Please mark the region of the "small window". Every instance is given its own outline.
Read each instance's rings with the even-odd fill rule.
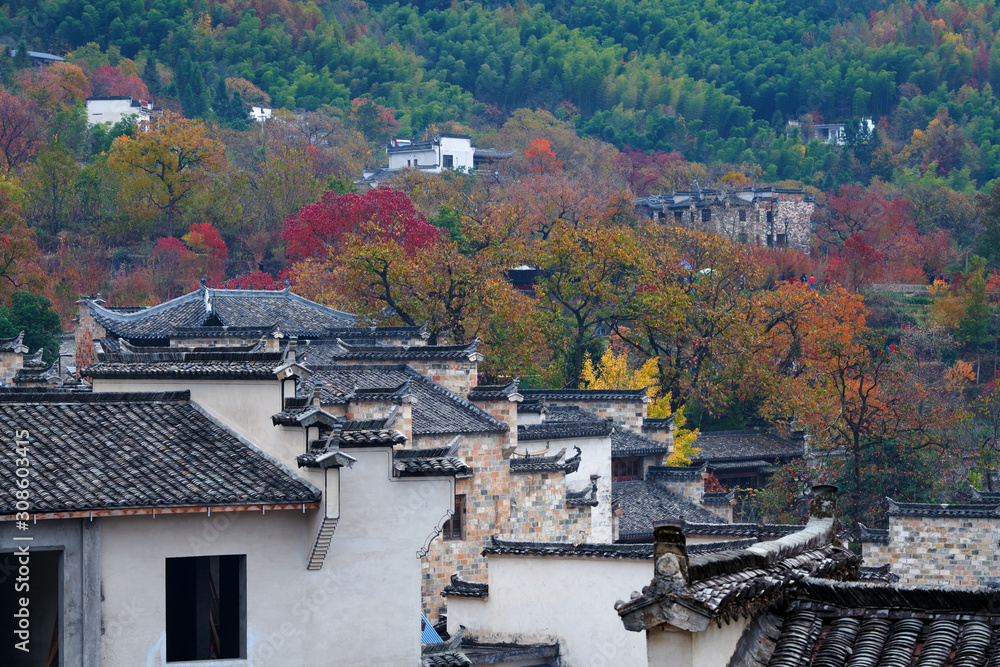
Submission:
[[[701,218],[702,222],[711,222],[711,210],[707,208],[701,210]]]
[[[774,237],[772,234],[767,234],[766,239],[766,243],[767,247],[773,247]]]
[[[246,658],[246,556],[242,555],[166,558],[166,662]]]
[[[747,244],[748,240],[748,236],[746,232],[742,232],[737,234],[737,239],[740,244]]]
[[[768,223],[772,223],[774,220],[774,216],[773,211],[769,210],[767,212],[767,217],[766,219]]]
[[[744,210],[740,210],[739,213],[739,221],[742,222],[746,222],[746,211]]]
[[[452,155],[443,155],[443,167],[449,169],[453,168],[454,164],[454,160]]]
[[[776,243],[778,247],[787,247],[787,238],[786,234],[776,234]]]
[[[677,225],[683,224],[682,223],[682,219],[683,213],[680,211],[675,211],[674,214],[674,220]]]
[[[465,523],[465,504],[466,496],[463,494],[456,494],[455,499],[455,512],[453,516],[444,523],[442,534],[442,538],[447,541],[457,541],[465,539],[464,533]]]
[[[621,457],[612,459],[613,468],[612,473],[613,481],[621,481],[638,480],[642,478],[642,470],[641,459],[638,457]]]

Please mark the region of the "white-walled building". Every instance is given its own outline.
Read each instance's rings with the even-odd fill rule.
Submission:
[[[86,105],[89,125],[108,124],[114,125],[127,117],[134,117],[137,124],[147,121],[155,111],[152,101],[146,100],[135,100],[128,96],[115,96],[111,97],[86,97]]]
[[[375,188],[393,174],[405,169],[415,169],[428,173],[438,174],[447,170],[463,170],[469,172],[486,168],[493,169],[498,163],[514,156],[517,151],[499,151],[495,148],[481,149],[473,145],[470,135],[460,134],[439,134],[431,139],[423,141],[415,141],[407,139],[391,139],[386,149],[388,164],[376,169],[366,169],[360,182]]]

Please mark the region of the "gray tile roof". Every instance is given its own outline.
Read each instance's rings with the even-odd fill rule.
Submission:
[[[921,517],[929,518],[934,517],[948,518],[953,517],[980,518],[1000,518],[1000,503],[995,502],[971,504],[942,504],[908,503],[897,502],[888,498],[888,513],[889,517],[898,516]]]
[[[29,351],[29,348],[23,343],[24,331],[21,331],[18,335],[8,339],[0,339],[0,352],[18,352],[25,353]]]
[[[597,423],[545,423],[536,425],[518,426],[518,441],[536,441],[581,438],[606,437],[611,434],[612,425],[609,421],[603,424]]]
[[[470,476],[473,470],[463,461],[456,457],[449,454],[449,448],[433,448],[429,449],[395,449],[393,465],[399,477],[444,476]]]
[[[565,448],[554,455],[548,456],[511,456],[509,465],[511,473],[564,472],[569,474],[578,470],[581,459],[581,451],[579,447],[575,447],[575,454],[569,458],[565,457]]]
[[[544,424],[563,423],[592,423],[603,424],[608,421],[578,406],[547,406]]]
[[[742,616],[752,618],[782,599],[793,595],[799,582],[809,577],[836,578],[857,578],[860,558],[848,550],[828,544],[815,546],[813,537],[801,540],[788,536],[784,544],[765,542],[746,548],[699,554],[688,558],[688,584],[678,591],[666,590],[658,579],[628,602],[620,601],[615,606],[628,629],[636,630],[663,623],[662,613],[670,614],[672,606],[679,605],[688,610],[690,620],[698,619],[693,625],[712,619],[719,623],[735,620]],[[776,663],[783,665],[811,664],[807,662]],[[845,663],[833,663],[814,663],[840,665]]]
[[[412,426],[414,435],[447,435],[507,432],[508,425],[451,391],[427,379],[417,372],[403,365],[365,366],[360,365],[310,366],[314,373],[303,389],[304,395],[311,395],[313,385],[318,384],[321,390],[321,400],[323,404],[344,404],[354,395],[355,389],[397,387],[409,382],[408,391],[417,399],[412,408]]]
[[[866,582],[832,581],[808,577],[797,583],[794,601],[773,613],[769,641],[757,642],[760,649],[733,662],[734,667],[781,667],[787,665],[937,665],[958,667],[994,665],[997,657],[996,647],[1000,641],[1000,591],[983,589],[945,589],[933,587],[908,587]]]
[[[650,543],[626,544],[619,543],[611,544],[563,543],[515,541],[503,539],[493,536],[490,545],[483,550],[483,555],[519,555],[618,559],[635,560],[652,560],[654,546]],[[692,545],[687,548],[689,555],[713,553],[747,547],[757,542],[756,538],[737,541]]]
[[[646,389],[628,390],[602,390],[580,389],[526,389],[519,392],[527,399],[541,399],[547,401],[601,402],[606,401],[622,401],[645,402],[649,399]]]
[[[858,525],[859,530],[858,541],[862,543],[889,544],[889,533],[888,529],[872,529],[860,523]]]
[[[639,434],[623,426],[615,424],[611,433],[612,457],[619,457],[645,456],[669,453],[669,447],[665,444]]]
[[[727,523],[701,523],[689,522],[685,524],[684,531],[686,535],[699,536],[714,536],[741,537],[763,539],[768,539],[780,537],[798,532],[804,529],[805,525],[777,524]]]
[[[619,519],[619,540],[651,540],[653,535],[653,522],[670,518],[682,518],[688,521],[707,524],[725,524],[723,519],[690,501],[680,494],[673,492],[654,482],[647,480],[615,482],[612,485],[612,498],[617,507],[622,513]]]
[[[483,598],[488,597],[488,584],[484,583],[472,582],[461,579],[456,573],[451,576],[451,583],[444,588],[441,594],[443,596]]]
[[[505,385],[480,385],[473,387],[469,394],[468,399],[473,402],[492,401],[500,401],[509,400],[512,395],[519,394],[518,390],[519,380],[515,378],[512,382]]]
[[[91,314],[113,336],[130,339],[165,339],[173,337],[188,337],[195,334],[195,329],[205,326],[214,327],[224,326],[251,329],[256,331],[269,330],[276,325],[283,334],[304,337],[325,335],[328,330],[353,325],[356,317],[313,302],[285,290],[235,290],[202,288],[156,306],[133,312],[124,312],[104,307],[93,301],[88,302]]]
[[[405,362],[410,361],[472,361],[480,359],[481,355],[477,350],[478,343],[474,341],[468,345],[438,346],[419,345],[411,346],[377,345],[358,345],[339,339],[333,340],[315,340],[302,347],[300,352],[305,356],[299,359],[310,365],[329,365],[349,361]]]
[[[27,391],[0,391],[0,425],[7,434],[24,428],[30,432],[31,509],[34,513],[127,508],[313,502],[321,497],[318,490],[202,412],[189,401],[189,392],[129,394]],[[0,476],[14,480],[16,457],[13,447],[0,450]],[[16,509],[11,487],[0,488],[0,514],[12,514]]]
[[[698,454],[692,457],[693,462],[707,461],[711,462],[744,459],[772,461],[776,459],[787,459],[804,456],[804,447],[802,443],[786,440],[778,436],[760,431],[740,431],[701,432],[693,446],[700,450]]]
[[[114,353],[97,353],[98,361],[81,372],[86,377],[107,379],[118,378],[142,378],[146,377],[167,378],[216,378],[275,379],[275,371],[285,363],[281,352],[234,352],[219,347],[210,351],[165,350],[151,353],[118,352]]]

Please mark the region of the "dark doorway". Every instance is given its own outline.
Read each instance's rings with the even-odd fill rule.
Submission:
[[[246,567],[244,554],[166,559],[166,625],[168,662],[196,660],[246,658]]]
[[[61,623],[61,571],[62,551],[34,551],[29,549],[26,559],[15,553],[0,553],[0,637],[0,665],[7,667],[57,667],[62,665],[59,654]],[[14,634],[16,630],[28,631],[27,644],[22,643],[23,635]],[[27,607],[22,607],[22,602],[27,602]],[[24,652],[18,646],[29,649]]]

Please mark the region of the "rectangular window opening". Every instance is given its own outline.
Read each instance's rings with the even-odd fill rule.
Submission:
[[[166,616],[167,662],[201,660],[246,658],[246,555],[241,555],[166,558]]]
[[[443,167],[451,169],[454,165],[454,159],[452,155],[443,155]]]
[[[787,234],[776,234],[776,243],[778,247],[787,247]]]
[[[442,539],[448,541],[459,541],[465,539],[464,531],[465,529],[465,504],[466,496],[463,494],[456,494],[455,499],[455,512],[453,516],[444,523],[442,534]]]
[[[711,210],[706,208],[707,209],[702,209],[701,214],[701,218],[702,222],[711,222]]]
[[[619,457],[612,459],[613,468],[612,473],[613,481],[621,481],[638,480],[642,479],[642,465],[640,457]]]
[[[746,211],[742,210],[740,211],[739,212],[739,221],[742,222],[746,222]]]

